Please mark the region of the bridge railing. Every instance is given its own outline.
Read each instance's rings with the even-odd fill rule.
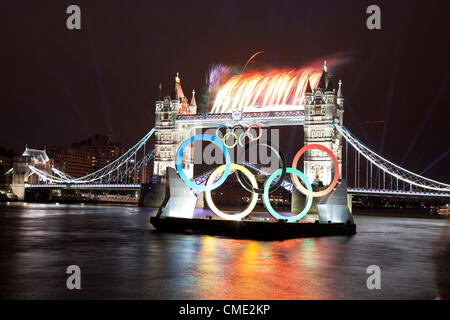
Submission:
[[[441,192],[450,192],[450,185],[421,176],[397,165],[378,154],[360,141],[346,128],[336,123],[334,123],[337,130],[354,149],[356,153],[355,154],[361,155],[370,163],[380,169],[383,175],[387,174],[401,181],[411,186],[411,191],[413,186],[420,188]],[[359,175],[359,166],[357,169]],[[358,166],[359,164],[359,157],[358,159]],[[346,157],[348,157],[347,153]]]
[[[131,172],[136,174],[146,164],[150,161],[153,156],[153,151],[151,151],[144,156],[138,163],[137,158],[137,154],[141,149],[145,149],[145,145],[156,129],[153,128],[135,145],[122,155],[115,160],[104,167],[94,172],[82,177],[74,178],[56,169],[51,170],[56,174],[50,174],[31,165],[28,166],[32,173],[32,174],[36,174],[41,177],[44,181],[48,181],[51,183],[60,183],[83,184],[97,182],[101,183],[105,180],[110,181],[116,181],[120,178],[126,177]],[[133,161],[133,168],[130,172],[128,164]]]

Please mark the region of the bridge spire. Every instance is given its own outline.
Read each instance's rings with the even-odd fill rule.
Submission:
[[[338,83],[337,98],[337,105],[343,108],[344,104],[344,98],[342,88],[342,82],[340,79]]]
[[[195,96],[195,89],[193,89],[192,94],[191,103],[190,101],[190,106],[195,107],[197,107]]]
[[[310,81],[310,75],[308,74],[307,86],[306,89],[305,93],[312,93],[312,89]]]
[[[181,82],[178,71],[175,78],[174,89],[173,97],[172,98],[176,100],[180,100],[184,98],[185,96],[182,89],[181,84]]]
[[[343,81],[339,80],[338,85],[337,98],[343,98],[342,86],[342,82]]]
[[[327,72],[327,68],[326,61],[324,61],[323,70],[321,77],[319,81],[319,83],[318,87],[324,90],[326,90],[328,86],[329,82],[329,78]]]

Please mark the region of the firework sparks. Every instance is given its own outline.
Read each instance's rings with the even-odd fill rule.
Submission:
[[[207,106],[206,110],[213,113],[227,113],[235,110],[256,111],[261,111],[302,110],[304,97],[309,78],[312,90],[318,85],[322,72],[321,64],[325,59],[330,67],[337,67],[350,60],[349,53],[344,52],[340,52],[328,56],[324,59],[319,59],[301,68],[295,69],[272,69],[268,71],[255,70],[239,71],[239,69],[219,64],[215,64],[211,66],[207,75]],[[256,56],[262,52],[260,51],[251,56],[246,65]]]
[[[321,71],[310,69],[290,69],[276,70],[268,72],[261,72],[257,71],[236,75],[228,79],[220,88],[217,92],[211,112],[216,113],[230,112],[234,110],[248,110],[263,108],[266,112],[271,107],[279,107],[275,109],[280,111],[280,107],[287,106],[291,109],[300,109],[303,102],[303,97],[307,87],[308,76],[313,88],[318,84],[321,75]]]
[[[206,75],[206,84],[210,91],[211,90],[218,87],[224,79],[224,77],[230,73],[230,67],[226,66],[222,64],[213,64],[209,66],[209,70],[207,74]]]
[[[242,71],[246,71],[245,70],[247,66],[253,58],[254,58],[258,55],[264,52],[265,51],[260,51],[258,52],[257,52],[250,57],[246,63]]]

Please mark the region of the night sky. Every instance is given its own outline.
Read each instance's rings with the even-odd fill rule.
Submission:
[[[190,97],[192,89],[196,88],[199,104],[205,89],[205,75],[210,64],[220,62],[241,67],[254,52],[265,51],[254,60],[257,65],[275,67],[301,67],[309,62],[338,53],[345,54],[348,62],[329,71],[343,81],[345,104],[344,125],[364,142],[392,161],[418,173],[426,169],[425,176],[450,183],[450,122],[449,88],[450,82],[448,1],[229,1],[111,1],[61,1],[15,1],[4,1],[0,4],[1,38],[1,125],[0,146],[22,152],[26,144],[34,147],[71,144],[98,132],[111,134],[127,148],[152,128],[154,107],[158,84],[162,82],[164,91],[170,94],[175,74],[179,72],[185,94]],[[366,28],[366,9],[371,3],[381,6],[382,29],[373,31]],[[71,3],[81,6],[81,30],[71,31],[66,28],[66,9]],[[384,120],[383,124],[366,124],[374,120]]]

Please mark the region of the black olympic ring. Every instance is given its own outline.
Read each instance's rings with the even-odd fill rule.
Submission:
[[[282,170],[281,174],[276,183],[272,185],[269,189],[269,193],[271,193],[278,189],[281,185],[283,181],[286,176],[287,171],[285,158],[284,154],[281,150],[276,150],[271,144],[270,140],[267,140],[267,143],[260,143],[259,145],[265,146],[269,148],[278,155],[279,159],[280,166]],[[264,194],[264,188],[253,188],[246,178],[244,174],[236,169],[235,173],[237,179],[244,189],[250,192],[254,192],[260,194]],[[237,158],[238,164],[241,158],[242,151],[246,152],[249,148],[249,147],[252,142],[245,144],[245,149],[239,152]]]
[[[234,134],[235,132],[236,134],[236,129],[241,128],[243,132],[246,132],[246,130],[243,125],[239,124],[235,125],[231,128],[231,130]]]

